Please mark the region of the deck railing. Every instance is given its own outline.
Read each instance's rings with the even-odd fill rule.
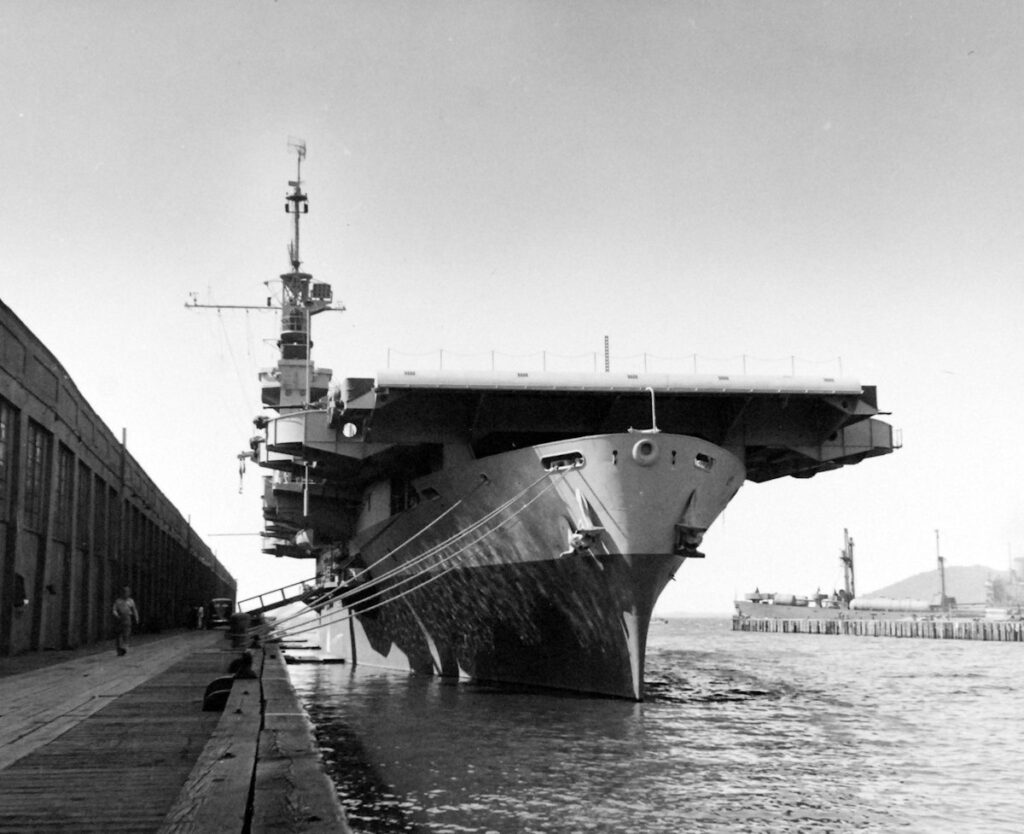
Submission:
[[[294,583],[239,601],[236,606],[239,613],[250,613],[254,611],[271,609],[302,600],[306,593],[317,588],[315,578]]]

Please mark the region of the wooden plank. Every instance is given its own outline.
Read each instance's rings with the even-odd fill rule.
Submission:
[[[11,760],[0,772],[0,831],[163,832],[349,832],[335,789],[322,768],[310,722],[299,704],[277,647],[254,654],[254,671],[264,678],[235,679],[224,713],[202,711],[203,695],[208,682],[227,673],[229,664],[240,652],[223,650],[203,636],[182,635],[161,646],[153,645],[121,665],[110,656],[97,656],[0,679],[10,701],[3,706],[6,742],[0,742],[0,754]],[[21,727],[16,731],[8,730],[7,716]]]
[[[213,650],[223,639],[210,632],[188,632],[146,644],[146,648],[119,658],[111,652],[86,656],[51,668],[0,678],[0,771],[15,762],[62,735],[86,718],[107,706],[115,699],[200,650]]]
[[[198,651],[118,697],[110,699],[63,734],[0,770],[0,831],[151,832],[158,828],[221,716],[201,710],[204,685],[226,668],[227,656],[219,651]],[[58,702],[68,694],[60,684],[52,697]]]
[[[264,728],[260,735],[256,773],[251,833],[260,834],[284,831],[314,834],[350,831],[334,786],[324,771],[310,721],[298,700],[280,653],[268,650],[262,677],[265,703]]]
[[[262,714],[262,691],[259,679],[236,679],[220,720],[172,806],[157,829],[162,834],[206,834],[211,831],[226,834],[244,831],[252,786]]]

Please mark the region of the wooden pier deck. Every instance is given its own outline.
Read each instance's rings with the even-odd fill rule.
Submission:
[[[239,655],[220,632],[192,631],[138,642],[124,658],[112,651],[75,653],[70,659],[25,671],[10,671],[19,664],[9,662],[0,679],[0,832],[240,832],[348,832],[333,785],[322,771],[308,719],[296,699],[278,650],[256,651],[257,679],[235,679],[224,712],[202,711],[206,684],[227,674],[228,663]]]
[[[1018,621],[904,619],[861,619],[815,618],[811,617],[800,619],[778,618],[761,618],[734,616],[731,630],[749,632],[836,635],[1010,642],[1024,642],[1024,622]]]

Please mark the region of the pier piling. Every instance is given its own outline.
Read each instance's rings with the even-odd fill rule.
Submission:
[[[1024,642],[1024,622],[1018,621],[891,619],[806,619],[760,618],[734,616],[732,622],[732,630],[745,632],[837,635],[1007,642]]]

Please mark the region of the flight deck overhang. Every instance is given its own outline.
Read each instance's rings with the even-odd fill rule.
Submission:
[[[582,391],[615,392],[643,391],[650,387],[657,392],[672,392],[713,394],[720,393],[753,393],[839,395],[861,394],[864,389],[856,379],[844,377],[782,376],[720,374],[600,373],[485,371],[401,371],[388,369],[377,372],[375,389],[467,389],[533,391]]]
[[[313,455],[346,460],[343,469],[360,468],[389,449],[426,444],[468,444],[479,458],[512,448],[573,437],[652,429],[699,437],[729,449],[745,460],[750,480],[759,481],[790,475],[803,477],[893,450],[892,428],[874,417],[879,414],[875,389],[848,377],[817,377],[686,374],[642,374],[526,372],[386,371],[373,378],[348,379],[334,391],[341,392],[329,412],[288,415],[272,422],[268,432],[268,451],[308,457]]]

